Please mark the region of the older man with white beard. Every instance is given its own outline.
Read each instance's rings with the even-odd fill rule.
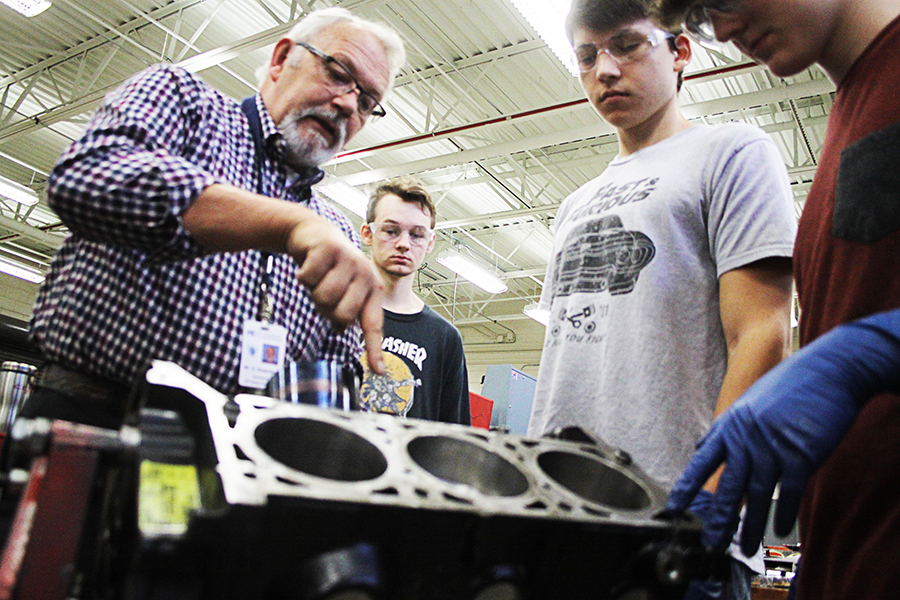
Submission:
[[[361,325],[369,364],[381,371],[382,282],[358,247],[358,238],[349,221],[312,195],[310,188],[324,176],[318,166],[339,151],[371,118],[384,115],[382,104],[406,55],[396,32],[335,7],[310,13],[276,44],[270,59],[260,69],[260,93],[237,104],[181,68],[163,64],[143,71],[106,98],[82,137],[63,154],[48,183],[48,202],[73,233],[56,257],[36,302],[31,335],[47,364],[21,415],[44,416],[114,428],[125,418],[124,393],[151,359],[172,360],[225,394],[263,385],[259,373],[245,363],[262,335],[266,357],[354,362],[362,350]]]

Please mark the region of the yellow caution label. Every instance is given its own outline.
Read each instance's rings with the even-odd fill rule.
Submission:
[[[176,535],[186,532],[190,512],[200,508],[200,495],[196,468],[191,465],[178,465],[145,461],[141,461],[140,472],[138,521],[143,535]]]

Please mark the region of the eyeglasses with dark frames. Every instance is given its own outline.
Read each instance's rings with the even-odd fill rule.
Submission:
[[[580,45],[574,49],[575,60],[579,69],[582,74],[591,72],[595,69],[600,53],[606,53],[618,66],[642,59],[655,47],[661,43],[675,37],[672,33],[656,29],[646,33],[632,29],[624,29],[611,37],[604,46],[600,47],[592,43]]]
[[[358,92],[357,103],[357,108],[360,114],[364,116],[382,117],[386,116],[386,111],[374,95],[364,89],[346,66],[332,56],[305,42],[297,41],[295,43],[321,59],[328,79],[328,84],[335,94],[340,95],[352,92]]]

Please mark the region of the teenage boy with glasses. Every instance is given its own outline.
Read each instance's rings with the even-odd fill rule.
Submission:
[[[384,375],[374,374],[367,369],[360,392],[361,403],[366,410],[450,423],[470,424],[468,377],[461,337],[456,328],[427,306],[413,291],[414,278],[425,257],[434,248],[436,211],[430,194],[420,181],[412,177],[401,177],[382,183],[371,194],[365,223],[360,230],[363,243],[371,248],[372,261],[383,281],[384,339],[382,347],[387,367]]]
[[[53,262],[34,309],[32,336],[48,364],[21,416],[47,416],[118,429],[125,416],[127,391],[153,358],[174,361],[224,394],[266,385],[251,359],[264,331],[267,345],[278,345],[277,355],[298,361],[329,360],[354,364],[362,348],[360,327],[364,333],[369,361],[381,370],[381,283],[347,219],[314,196],[311,187],[324,176],[318,166],[339,151],[377,112],[405,58],[402,40],[389,27],[359,18],[342,8],[310,12],[279,42],[259,71],[260,92],[239,105],[177,66],[158,65],[141,72],[107,97],[82,136],[64,153],[48,181],[48,202],[72,232]]]
[[[567,21],[567,33],[581,71],[581,84],[594,109],[616,129],[620,151],[601,175],[565,199],[555,220],[554,243],[540,302],[550,313],[529,431],[538,435],[569,424],[586,428],[608,443],[630,452],[638,465],[667,489],[673,485],[713,418],[758,377],[781,360],[788,347],[792,281],[790,259],[796,223],[786,170],[775,144],[758,129],[743,124],[693,125],[682,116],[677,98],[680,76],[692,56],[690,43],[684,35],[661,31],[649,17],[650,0],[575,0]],[[731,597],[748,598],[750,570],[743,562],[735,561]],[[723,591],[714,586],[693,585],[691,598],[715,597]],[[763,568],[758,554],[752,567]]]
[[[731,535],[742,499],[746,499],[745,546],[755,545],[764,532],[774,487],[781,483],[775,515],[775,533],[787,534],[799,511],[802,567],[795,580],[797,597],[803,600],[884,599],[897,597],[900,586],[900,519],[897,482],[900,478],[900,265],[900,185],[897,174],[900,152],[900,6],[896,0],[756,0],[706,1],[666,0],[661,3],[664,16],[678,22],[686,17],[690,28],[729,41],[777,75],[787,78],[817,62],[838,87],[816,173],[801,217],[794,257],[801,308],[801,350],[754,386],[714,426],[670,498],[671,509],[683,509],[711,471],[726,464],[704,535],[710,546],[722,546]]]

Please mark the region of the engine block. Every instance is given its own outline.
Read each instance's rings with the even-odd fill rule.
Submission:
[[[197,467],[202,503],[192,512],[186,530],[176,534],[142,533],[142,572],[146,590],[208,598],[346,598],[398,600],[627,599],[680,599],[689,578],[714,575],[720,557],[708,554],[699,546],[700,523],[691,517],[664,514],[665,492],[632,463],[628,454],[597,441],[533,438],[460,426],[368,413],[333,411],[251,395],[224,396],[172,363],[156,362],[146,374],[142,431],[145,460],[187,462]],[[151,426],[153,420],[177,422],[187,433],[188,444],[171,444],[173,427]],[[178,458],[171,449],[190,447]]]

